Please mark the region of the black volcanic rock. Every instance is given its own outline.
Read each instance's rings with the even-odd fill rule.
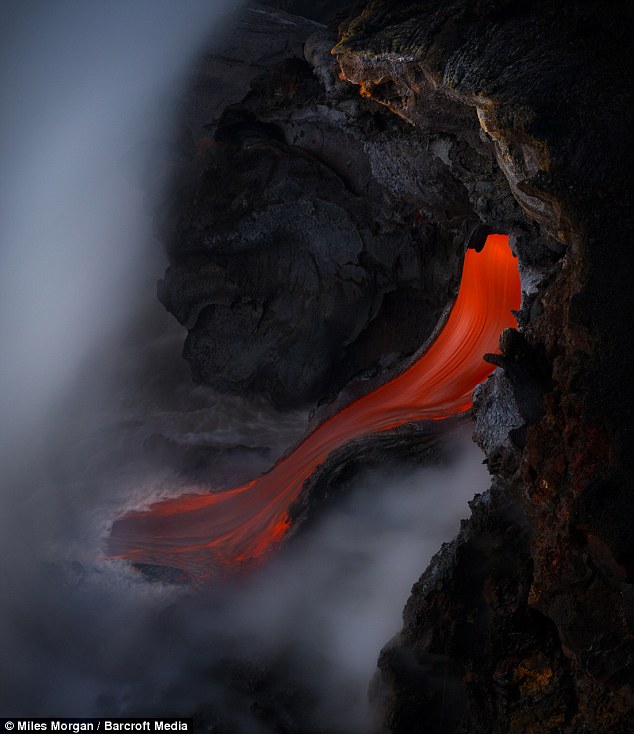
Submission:
[[[509,488],[498,480],[487,494],[477,496],[471,504],[473,513],[455,540],[443,546],[412,591],[404,612],[404,630],[383,649],[373,687],[375,701],[382,706],[387,731],[405,734],[422,730],[429,732],[480,731],[495,734],[528,730],[538,720],[540,733],[559,731],[576,699],[569,664],[561,649],[554,624],[526,605],[532,577],[528,525],[518,505],[509,496]]]
[[[339,81],[330,51],[336,39],[317,26],[298,19],[290,33],[288,56],[273,52],[268,63],[259,62],[248,92],[236,101],[237,88],[195,85],[186,116],[191,155],[185,157],[164,228],[171,265],[159,287],[159,298],[189,331],[184,351],[195,378],[226,391],[266,394],[280,407],[311,403],[339,390],[355,375],[376,374],[394,366],[424,343],[456,290],[464,244],[483,223],[472,192],[489,192],[486,207],[502,207],[513,222],[524,219],[494,162],[493,149],[482,142],[473,124],[460,140],[428,136],[357,96],[353,88]],[[262,53],[260,28],[252,24],[248,8],[245,21],[235,32],[243,52],[246,38],[254,41],[248,52],[257,57]],[[289,17],[268,10],[266,48],[280,46],[274,38],[288,36]],[[208,79],[216,62],[213,57],[200,62]],[[203,124],[202,109],[219,113]],[[297,42],[304,39],[303,55]]]

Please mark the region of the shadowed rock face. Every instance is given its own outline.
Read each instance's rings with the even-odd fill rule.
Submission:
[[[445,273],[433,289],[421,289],[423,282],[431,283],[429,264],[440,237],[425,225],[414,226],[414,212],[382,201],[382,193],[371,176],[367,158],[359,144],[334,128],[332,137],[338,137],[339,151],[334,161],[316,153],[298,139],[318,128],[319,122],[299,124],[290,143],[282,125],[261,122],[249,109],[242,106],[228,110],[222,117],[185,225],[179,228],[179,242],[172,245],[172,265],[161,286],[160,299],[190,331],[184,353],[198,379],[223,389],[265,392],[280,405],[302,404],[347,381],[353,372],[367,368],[385,354],[414,350],[427,336],[450,293],[459,258],[458,247],[446,242]],[[403,233],[402,220],[409,213],[413,225]],[[460,200],[459,192],[447,192],[446,201]],[[400,321],[408,325],[400,334],[395,327]],[[311,73],[304,62],[302,72]]]
[[[442,311],[455,295],[465,243],[475,233],[484,241],[483,216],[506,222],[519,239],[530,234],[538,248],[543,239],[525,219],[496,163],[493,144],[481,138],[475,117],[451,138],[412,127],[372,102],[359,97],[354,87],[339,80],[336,62],[329,53],[337,38],[314,24],[279,13],[247,8],[227,52],[253,59],[220,86],[210,79],[224,74],[226,57],[202,60],[185,115],[187,126],[180,181],[173,194],[165,230],[171,265],[159,287],[160,299],[189,331],[184,351],[195,379],[223,390],[266,394],[281,407],[310,404],[340,390],[354,376],[370,377],[393,367],[427,340]],[[239,77],[243,85],[251,70],[250,92],[230,80]],[[290,52],[283,58],[278,37],[286,38]],[[252,18],[268,22],[266,37]]]

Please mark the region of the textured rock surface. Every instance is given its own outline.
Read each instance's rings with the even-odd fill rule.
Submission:
[[[379,659],[379,671],[373,684],[375,701],[382,703],[386,730],[405,734],[418,731],[457,731],[468,721],[465,731],[483,731],[502,734],[511,731],[529,731],[539,721],[539,732],[559,732],[575,698],[568,662],[561,650],[554,624],[526,604],[531,582],[531,567],[528,524],[516,504],[509,497],[509,487],[498,480],[490,491],[472,501],[473,515],[454,542],[444,545],[415,586],[404,611],[404,632],[385,647]]]
[[[237,40],[226,53],[256,60],[241,63],[223,84],[216,83],[227,70],[227,57],[204,59],[185,114],[188,127],[180,183],[174,192],[164,231],[172,264],[159,288],[159,298],[189,331],[184,352],[196,379],[224,390],[265,393],[281,406],[305,404],[336,392],[355,375],[372,375],[394,366],[424,343],[456,289],[465,239],[481,237],[483,211],[504,211],[504,220],[517,224],[517,235],[541,239],[523,215],[496,164],[493,145],[480,137],[476,121],[454,137],[432,136],[358,96],[353,86],[340,82],[330,50],[337,39],[311,22],[260,8],[248,8],[235,32]],[[239,93],[249,75],[251,91]]]
[[[515,339],[498,363],[505,371],[479,390],[476,435],[489,452],[490,467],[505,478],[490,496],[488,510],[478,509],[465,532],[439,560],[444,580],[430,583],[431,566],[407,606],[402,634],[381,656],[382,685],[376,686],[388,731],[561,731],[624,732],[632,730],[633,576],[631,429],[632,387],[626,372],[632,359],[631,340],[623,341],[622,324],[632,310],[630,245],[624,233],[631,227],[628,189],[631,160],[631,104],[625,66],[631,26],[631,12],[586,1],[565,8],[554,3],[493,2],[472,4],[458,0],[450,3],[372,3],[342,29],[342,40],[336,50],[343,74],[370,96],[422,129],[460,134],[471,119],[494,145],[497,164],[527,220],[538,225],[545,248],[526,237],[517,241],[527,292],[520,319],[526,341]],[[508,566],[506,580],[471,568],[462,555],[475,544],[490,542],[493,533],[495,554],[489,554],[492,565],[525,561],[523,568]],[[526,533],[504,529],[510,506],[524,514]],[[484,222],[514,233],[506,219],[479,208]],[[439,696],[439,679],[448,680],[444,703]],[[460,585],[468,567],[469,589]],[[522,638],[519,650],[509,635]]]

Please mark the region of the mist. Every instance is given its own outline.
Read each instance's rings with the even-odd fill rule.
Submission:
[[[114,518],[123,511],[178,494],[194,481],[163,456],[161,440],[211,451],[211,473],[194,480],[215,487],[239,483],[263,471],[306,430],[307,415],[300,411],[280,414],[263,401],[221,395],[192,383],[180,355],[184,333],[156,300],[155,283],[165,268],[164,254],[152,231],[152,210],[161,204],[160,170],[177,122],[179,88],[197,52],[212,45],[237,4],[204,0],[28,1],[0,4],[0,405],[1,518],[0,707],[1,716],[188,715],[201,710],[229,731],[247,734],[270,731],[250,709],[253,694],[243,681],[261,678],[259,698],[272,708],[291,689],[298,711],[307,710],[306,725],[334,732],[366,732],[371,725],[366,692],[380,648],[398,630],[409,589],[440,544],[457,534],[460,519],[469,515],[467,500],[487,486],[488,478],[466,429],[457,439],[451,467],[361,477],[355,490],[264,568],[239,581],[223,583],[203,594],[146,580],[124,563],[103,558],[102,543]]]

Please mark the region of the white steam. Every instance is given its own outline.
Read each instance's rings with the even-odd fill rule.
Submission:
[[[2,400],[4,429],[3,444],[23,445],[25,432],[31,437],[48,405],[67,386],[92,348],[104,340],[129,312],[144,271],[146,279],[152,230],[137,183],[154,161],[156,145],[172,122],[168,104],[195,53],[231,3],[205,0],[13,0],[0,4],[0,301]]]

